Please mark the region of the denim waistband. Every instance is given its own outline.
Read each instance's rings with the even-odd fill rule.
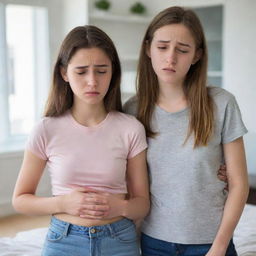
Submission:
[[[50,228],[57,229],[58,231],[64,233],[62,234],[66,236],[69,234],[85,236],[92,237],[90,238],[97,237],[112,236],[122,230],[129,227],[129,226],[134,225],[133,221],[126,218],[123,219],[109,224],[104,225],[87,227],[78,225],[75,225],[68,222],[66,222],[56,218],[56,217],[52,216],[51,221]]]

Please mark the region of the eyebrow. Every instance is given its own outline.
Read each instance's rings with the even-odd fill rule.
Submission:
[[[188,44],[180,42],[177,43],[182,46],[189,47],[191,48],[192,47]],[[167,40],[159,40],[156,42],[161,43],[170,43],[170,40],[165,41]]]
[[[105,64],[101,64],[97,65],[92,65],[95,67],[109,67],[109,65]],[[88,66],[79,66],[75,67],[75,69],[84,69],[90,67]]]

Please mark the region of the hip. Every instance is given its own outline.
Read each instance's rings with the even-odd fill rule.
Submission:
[[[42,255],[45,256],[59,256],[61,251],[61,255],[66,256],[74,255],[79,256],[85,255],[96,256],[100,255],[105,256],[113,255],[120,256],[139,256],[139,251],[137,235],[134,223],[130,220],[125,218],[107,225],[95,226],[88,227],[76,225],[60,220],[54,217],[52,217],[50,226],[46,238]]]

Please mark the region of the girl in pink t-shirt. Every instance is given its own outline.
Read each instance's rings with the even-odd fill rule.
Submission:
[[[54,70],[52,86],[46,106],[45,116],[34,129],[29,138],[25,152],[23,162],[13,195],[13,204],[16,210],[22,213],[32,215],[53,215],[45,243],[42,255],[95,255],[134,256],[139,255],[139,251],[134,221],[141,219],[146,215],[149,209],[149,197],[147,172],[145,156],[147,147],[145,133],[143,126],[137,119],[122,112],[120,93],[120,79],[121,73],[120,62],[114,45],[110,38],[98,28],[93,26],[81,26],[75,28],[67,35],[62,44]],[[52,197],[40,197],[36,195],[36,190],[46,164],[50,174],[52,186]]]

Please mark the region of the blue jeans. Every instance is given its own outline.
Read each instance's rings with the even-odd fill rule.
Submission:
[[[87,227],[75,225],[60,220],[54,217],[52,217],[50,226],[47,234],[42,253],[42,256],[140,256],[139,247],[135,225],[131,220],[125,219],[109,224],[101,226],[97,226]]]
[[[205,256],[206,254],[209,250],[211,246],[211,244],[183,244],[167,242],[162,240],[156,239],[142,233],[141,238],[141,244],[142,256]],[[237,256],[237,254],[232,240],[231,240],[226,253],[226,256]]]

